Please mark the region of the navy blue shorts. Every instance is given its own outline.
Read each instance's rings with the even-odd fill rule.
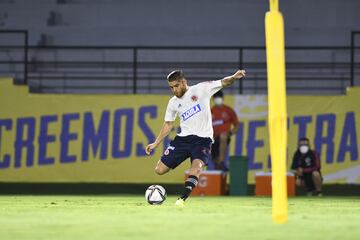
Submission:
[[[169,168],[174,169],[184,161],[190,157],[191,163],[195,159],[199,159],[203,161],[206,166],[211,158],[211,148],[212,142],[211,138],[205,138],[199,137],[195,135],[183,136],[185,137],[177,136],[172,140],[160,160]]]

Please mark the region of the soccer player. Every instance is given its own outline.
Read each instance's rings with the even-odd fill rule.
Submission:
[[[213,99],[214,105],[211,109],[213,125],[214,135],[214,143],[212,146],[212,160],[215,164],[215,168],[220,170],[227,171],[228,169],[225,163],[225,157],[227,148],[230,142],[230,137],[235,134],[236,134],[239,128],[239,122],[237,116],[235,112],[231,107],[226,105],[223,103],[224,95],[221,90],[213,95]]]
[[[211,156],[211,145],[213,141],[213,136],[212,119],[210,107],[210,100],[212,95],[224,87],[230,86],[235,81],[245,76],[245,70],[239,70],[232,75],[219,80],[214,81],[202,82],[193,86],[188,86],[187,81],[183,72],[179,70],[175,70],[167,76],[168,84],[174,96],[169,100],[166,111],[163,126],[158,136],[154,142],[146,146],[145,150],[148,155],[157,147],[170,132],[173,127],[176,116],[179,116],[181,132],[170,143],[155,167],[155,172],[160,175],[167,173],[170,169],[174,169],[185,160],[190,157],[191,165],[189,176],[185,182],[184,189],[182,196],[176,201],[176,205],[184,205],[184,201],[188,198],[192,191],[197,185],[200,173],[204,166],[206,166]]]

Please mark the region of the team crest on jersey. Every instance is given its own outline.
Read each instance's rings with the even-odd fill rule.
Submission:
[[[195,102],[199,99],[198,98],[196,95],[192,95],[194,96],[191,96],[192,101]]]
[[[198,104],[196,105],[191,108],[187,110],[183,113],[181,115],[183,121],[185,121],[196,114],[202,111],[201,110],[200,104]]]
[[[228,114],[225,112],[223,112],[222,115],[223,118],[228,118]]]

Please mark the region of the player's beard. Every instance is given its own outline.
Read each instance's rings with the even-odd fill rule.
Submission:
[[[185,85],[180,91],[175,93],[174,95],[178,98],[180,98],[184,95],[187,90],[187,88]]]

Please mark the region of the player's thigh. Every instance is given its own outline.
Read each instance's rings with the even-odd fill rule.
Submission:
[[[161,162],[169,168],[174,169],[184,161],[190,156],[189,150],[188,149],[190,148],[182,138],[177,137],[172,141],[171,141],[169,145],[165,151],[164,152],[161,158]]]
[[[193,161],[197,159],[202,161],[206,166],[211,158],[211,150],[212,140],[209,138],[199,138],[197,142],[192,146],[191,155],[191,161],[193,164]]]

